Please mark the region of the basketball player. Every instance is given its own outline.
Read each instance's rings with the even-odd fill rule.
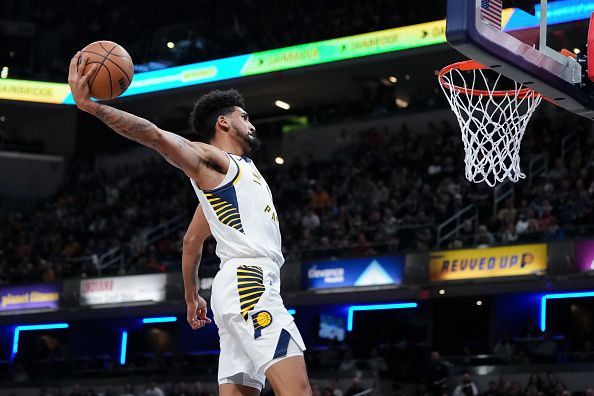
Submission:
[[[119,134],[157,151],[169,162],[183,171],[190,179],[200,201],[184,239],[182,267],[187,305],[187,318],[193,330],[208,325],[206,302],[198,294],[198,267],[204,240],[212,234],[217,241],[217,254],[221,260],[221,266],[212,285],[211,306],[219,332],[221,350],[219,364],[218,382],[220,395],[259,395],[266,377],[270,382],[277,396],[311,395],[303,354],[305,347],[292,317],[284,307],[280,294],[280,268],[284,262],[278,220],[269,188],[253,163],[247,156],[259,143],[240,94],[236,91],[214,91],[201,97],[196,103],[192,116],[192,124],[201,142],[192,142],[180,136],[160,129],[149,121],[117,109],[90,100],[89,78],[96,69],[96,64],[84,75],[87,59],[79,52],[71,59],[68,81],[75,101],[79,109],[94,115]]]

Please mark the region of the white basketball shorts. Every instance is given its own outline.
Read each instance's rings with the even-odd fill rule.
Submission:
[[[262,389],[265,382],[265,371],[274,363],[287,357],[304,354],[305,346],[292,317],[284,306],[280,293],[280,275],[278,266],[251,259],[227,261],[216,275],[212,285],[211,304],[215,322],[218,328],[220,341],[220,351],[218,377],[219,384],[232,383]]]

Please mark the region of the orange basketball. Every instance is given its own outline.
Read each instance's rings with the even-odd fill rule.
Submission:
[[[127,51],[122,47],[116,43],[109,41],[103,40],[94,42],[88,45],[81,51],[87,59],[85,71],[86,74],[93,64],[98,64],[98,68],[89,81],[91,96],[100,100],[107,100],[115,98],[124,93],[131,83],[133,78],[134,70],[133,62]]]

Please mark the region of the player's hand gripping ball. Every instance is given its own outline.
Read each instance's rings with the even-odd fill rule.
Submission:
[[[123,47],[113,42],[104,40],[94,42],[83,48],[81,52],[87,61],[85,66],[84,75],[91,70],[92,66],[96,65],[94,74],[90,76],[89,81],[90,93],[92,97],[101,100],[106,100],[113,99],[124,93],[132,82],[134,71],[133,61],[127,51]]]

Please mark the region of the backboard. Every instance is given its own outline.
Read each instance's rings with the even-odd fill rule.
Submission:
[[[541,4],[536,6],[534,18],[538,18],[539,39],[537,45],[530,45],[502,29],[502,18],[509,18],[509,13],[502,12],[502,0],[447,0],[446,36],[450,45],[467,57],[476,61],[521,84],[542,94],[559,106],[581,116],[594,119],[594,99],[587,71],[587,58],[583,54],[576,58],[563,55],[556,50],[547,47],[547,0],[541,0]],[[580,3],[582,14],[585,7],[594,8],[594,3],[572,0],[562,0],[548,3],[549,9],[559,13],[563,13],[562,6]],[[575,46],[585,50],[588,38],[584,37],[582,42]],[[594,43],[588,48],[588,52],[594,51]],[[514,12],[525,12],[515,8]],[[591,31],[589,36],[594,37]]]

